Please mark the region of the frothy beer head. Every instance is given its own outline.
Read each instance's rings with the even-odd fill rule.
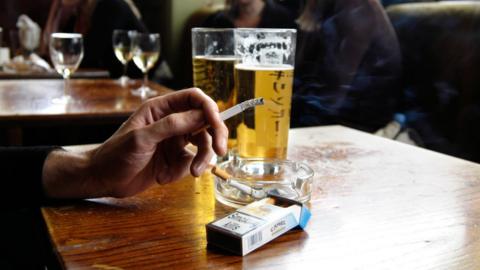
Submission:
[[[252,65],[277,65],[288,64],[293,65],[296,39],[296,30],[292,29],[239,29],[235,31],[235,53],[241,57],[242,63]]]

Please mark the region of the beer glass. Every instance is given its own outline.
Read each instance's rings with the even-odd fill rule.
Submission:
[[[243,29],[235,29],[235,53],[241,61],[235,65],[235,87],[237,91],[237,103],[253,98],[264,97],[265,105],[243,112],[240,123],[237,128],[237,149],[239,157],[249,157],[286,159],[287,153],[293,79],[296,38],[296,29]]]
[[[220,111],[227,109],[232,106],[236,105],[236,92],[234,86],[234,65],[237,61],[234,51],[234,33],[232,28],[192,28],[192,52],[193,78],[194,86],[201,89],[217,103]],[[230,153],[236,147],[236,125],[238,117],[232,117],[225,122],[229,130],[228,148]]]

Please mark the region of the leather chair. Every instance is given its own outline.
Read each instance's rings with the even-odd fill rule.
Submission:
[[[401,109],[407,117],[407,125],[417,130],[426,147],[435,150],[480,162],[480,2],[468,1],[441,1],[443,2],[415,3],[392,5],[386,9],[397,34],[401,48],[403,64],[403,97]]]

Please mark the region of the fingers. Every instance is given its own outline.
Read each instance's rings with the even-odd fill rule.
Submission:
[[[217,155],[222,156],[226,154],[227,152],[228,131],[228,130],[222,120],[220,128],[215,129],[214,128],[213,133],[211,128],[208,129],[209,133],[213,135],[212,145],[214,150]]]
[[[218,116],[218,107],[215,102],[204,93],[204,92],[197,88],[189,88],[151,99],[144,103],[135,116],[139,120],[144,121],[144,124],[150,124],[170,114],[195,109],[199,109],[205,111],[205,116],[210,124],[219,124],[215,123]]]
[[[153,99],[144,104],[140,110],[129,121],[136,122],[136,126],[140,127],[152,125],[151,134],[157,143],[164,139],[172,136],[185,135],[193,132],[208,124],[210,126],[209,131],[213,138],[213,148],[218,155],[224,155],[227,150],[228,131],[225,125],[219,116],[218,107],[214,101],[197,88],[191,88]]]
[[[211,137],[206,131],[202,131],[192,139],[192,143],[197,146],[197,153],[194,158],[190,167],[190,171],[192,175],[196,177],[200,176],[207,167],[213,156],[213,152],[211,146],[210,148],[211,142]]]
[[[147,137],[151,144],[155,144],[164,140],[171,137],[178,136],[183,136],[192,133],[201,128],[204,124],[204,118],[203,113],[199,110],[191,110],[184,112],[178,113],[174,113],[167,116],[144,128],[144,129],[147,134],[146,139]]]
[[[155,166],[159,166],[156,175],[156,182],[160,184],[165,184],[182,178],[189,174],[191,164],[194,157],[190,152],[184,150],[186,144],[182,137],[175,137],[175,138],[167,139],[161,143],[164,149],[159,153],[159,157],[156,162]],[[163,166],[162,166],[158,163],[163,163]]]

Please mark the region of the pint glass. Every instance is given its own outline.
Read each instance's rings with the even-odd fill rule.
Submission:
[[[263,97],[265,104],[244,112],[237,128],[237,149],[239,157],[253,157],[286,159],[287,153],[293,79],[296,38],[296,29],[255,29],[235,29],[235,53],[241,62],[235,64],[235,87],[237,91],[237,98],[239,102],[253,98]]]
[[[234,31],[230,28],[192,28],[192,50],[193,80],[194,86],[201,89],[217,103],[220,112],[236,104],[236,92],[234,86],[234,65],[237,61],[234,52]],[[236,127],[239,117],[233,117],[225,121],[229,132],[228,148],[233,149],[236,145]]]

